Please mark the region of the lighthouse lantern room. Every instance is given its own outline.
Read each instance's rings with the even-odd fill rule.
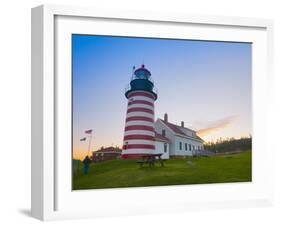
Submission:
[[[154,84],[151,78],[151,74],[149,70],[143,65],[139,68],[134,70],[132,78],[128,89],[126,90],[125,95],[128,100],[125,128],[123,144],[122,153],[122,158],[138,158],[144,155],[154,154],[155,150],[155,140],[154,117],[154,102],[157,98],[157,94],[154,90]]]

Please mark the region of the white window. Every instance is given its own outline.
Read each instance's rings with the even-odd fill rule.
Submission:
[[[167,143],[164,143],[164,153],[168,152],[167,151]]]

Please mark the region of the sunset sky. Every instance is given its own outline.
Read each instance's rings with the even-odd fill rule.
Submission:
[[[155,118],[163,118],[164,113],[168,113],[170,122],[180,125],[180,121],[184,121],[187,127],[197,130],[199,135],[206,141],[214,141],[219,138],[249,136],[252,127],[251,108],[251,43],[237,43],[183,40],[152,39],[77,35],[73,35],[72,41],[73,49],[73,158],[82,158],[87,154],[88,142],[81,142],[80,139],[87,136],[84,131],[93,128],[93,137],[91,151],[95,151],[102,146],[121,146],[122,144],[125,121],[127,101],[125,97],[125,87],[129,84],[133,66],[139,67],[143,63],[151,71],[155,86],[158,91],[158,98],[155,104]]]

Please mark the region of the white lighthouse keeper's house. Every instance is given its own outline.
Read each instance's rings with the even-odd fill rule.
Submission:
[[[181,156],[190,156],[199,155],[204,152],[203,140],[197,135],[195,131],[184,126],[184,122],[181,122],[181,126],[176,125],[168,121],[168,114],[164,114],[164,120],[158,118],[155,123],[155,129],[156,133],[167,139],[163,144],[158,144],[156,148],[156,153],[162,153],[163,158],[167,158]],[[167,147],[163,146],[164,145],[168,146]]]

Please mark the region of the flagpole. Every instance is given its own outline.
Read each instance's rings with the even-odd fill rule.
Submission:
[[[88,154],[87,155],[89,156],[90,149],[92,137],[92,133],[91,133],[89,141],[88,150]]]

